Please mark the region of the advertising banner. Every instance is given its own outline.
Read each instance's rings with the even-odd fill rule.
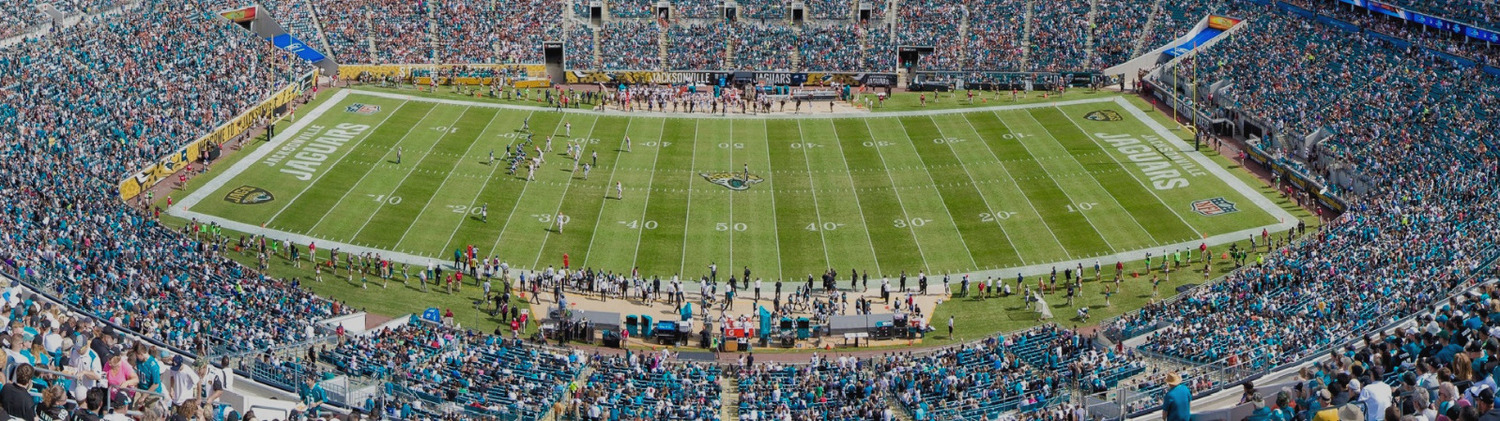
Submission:
[[[225,10],[219,12],[220,16],[237,23],[252,21],[257,17],[257,6],[252,5],[240,8]]]
[[[1227,30],[1240,22],[1240,20],[1238,19],[1222,16],[1210,16],[1208,22],[1208,27],[1213,29],[1222,30]]]
[[[1406,10],[1396,5],[1371,0],[1367,2],[1367,8],[1373,11],[1391,16],[1410,20],[1410,16]]]
[[[815,72],[808,73],[792,72],[732,72],[702,71],[594,71],[575,70],[564,73],[568,84],[695,84],[720,86],[740,82],[753,81],[761,85],[810,86],[825,86],[834,84],[849,85],[888,86],[896,84],[896,75],[891,73]]]

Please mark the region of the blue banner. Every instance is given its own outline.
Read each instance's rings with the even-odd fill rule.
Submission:
[[[289,34],[282,34],[271,38],[273,44],[277,47],[293,53],[305,60],[312,63],[316,63],[326,59],[326,56],[313,49],[301,41],[293,37]]]
[[[1448,32],[1461,33],[1463,32],[1464,25],[1451,21],[1433,16],[1423,14],[1414,12],[1410,12],[1411,20],[1416,23]]]
[[[1178,46],[1168,50],[1164,53],[1172,57],[1176,57],[1185,54],[1203,44],[1223,33],[1220,29],[1205,28],[1188,41]]]
[[[1366,5],[1365,1],[1363,0],[1341,0],[1342,2],[1350,4],[1359,7],[1365,7]]]
[[[1402,49],[1409,48],[1411,44],[1406,40],[1371,30],[1367,30],[1366,33],[1375,38],[1389,42]]]
[[[1358,25],[1329,17],[1320,15],[1317,19],[1320,22],[1326,25],[1348,32],[1360,32],[1361,29]]]
[[[1466,36],[1490,43],[1500,43],[1500,33],[1493,31],[1469,26],[1464,27],[1464,33]]]
[[[1500,78],[1500,69],[1492,66],[1485,66],[1481,69],[1485,72],[1495,77]]]

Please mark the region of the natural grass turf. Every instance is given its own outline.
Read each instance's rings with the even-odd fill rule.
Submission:
[[[755,120],[601,117],[397,102],[386,105],[401,108],[357,146],[349,147],[345,161],[325,164],[331,178],[308,183],[308,210],[282,213],[288,224],[319,225],[320,221],[286,214],[318,215],[322,225],[312,232],[443,258],[459,245],[476,244],[518,267],[556,265],[567,252],[574,263],[626,273],[634,263],[644,273],[697,275],[710,261],[720,264],[721,276],[751,265],[757,276],[794,280],[832,265],[889,276],[925,271],[937,281],[940,273],[1041,263],[1170,241],[1197,230],[1210,234],[1245,228],[1229,219],[1199,221],[1162,216],[1170,208],[1153,198],[1108,151],[1089,139],[1079,106],[922,117],[845,119]],[[528,117],[540,143],[545,133],[562,133],[565,121],[600,161],[589,180],[554,162],[537,175],[540,183],[524,183],[478,161],[491,146],[508,144],[519,120]],[[467,309],[479,290],[471,285],[463,295],[390,293],[335,280],[304,284],[320,294],[391,316],[437,307]],[[939,306],[932,321],[943,327],[949,314],[957,314],[958,339],[1032,326],[1034,314],[1012,310],[1022,302],[958,300]],[[765,180],[750,190],[735,192],[705,183],[698,172],[739,170],[744,163]],[[1144,300],[1128,280],[1125,294],[1115,295],[1113,308],[1095,308],[1094,321],[1140,306]],[[1058,210],[1082,201],[1113,204],[1108,213],[1086,215]],[[489,204],[489,223],[447,207]],[[575,218],[561,236],[544,219],[560,211]],[[1162,286],[1164,298],[1179,284],[1202,282],[1201,276],[1176,276]],[[188,185],[193,189],[245,154],[237,153]],[[379,205],[364,194],[403,196],[402,206]],[[1074,317],[1058,295],[1049,299],[1059,320]],[[399,143],[406,151],[404,166],[392,166],[388,150]],[[1087,285],[1083,305],[1103,305],[1097,286]],[[310,277],[310,273],[273,265],[272,275]],[[1113,127],[1148,134],[1140,122],[1128,121]],[[625,199],[614,199],[613,181],[627,183]],[[1205,183],[1210,194],[1233,194],[1226,188]],[[621,152],[626,133],[633,139],[633,152]],[[1264,185],[1241,171],[1230,171],[1255,186]],[[942,330],[929,344],[952,343]],[[233,220],[243,212],[219,210]],[[370,97],[352,96],[350,101],[373,102]],[[494,321],[476,321],[487,332]],[[340,106],[329,112],[344,117]]]

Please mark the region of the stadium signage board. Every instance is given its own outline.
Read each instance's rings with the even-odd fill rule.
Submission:
[[[253,5],[240,8],[223,10],[218,13],[226,19],[237,23],[241,23],[255,20],[257,16],[257,6]]]

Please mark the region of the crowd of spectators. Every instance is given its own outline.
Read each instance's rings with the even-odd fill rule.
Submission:
[[[320,34],[317,19],[308,0],[267,0],[258,2],[262,8],[270,12],[289,34],[320,51],[327,52],[328,48],[323,42],[323,38]],[[241,6],[238,4],[226,5],[226,8]]]
[[[564,66],[568,69],[596,69],[598,65],[595,54],[595,31],[588,26],[578,25],[569,30],[564,45]]]
[[[1378,39],[1267,11],[1253,17],[1254,30],[1196,57],[1204,81],[1233,80],[1236,86],[1222,100],[1274,125],[1295,139],[1323,128],[1335,134],[1324,146],[1335,151],[1333,159],[1373,180],[1365,189],[1345,192],[1360,203],[1316,235],[1278,250],[1262,248],[1255,263],[1219,282],[1197,289],[1178,302],[1146,309],[1139,316],[1119,321],[1120,328],[1138,333],[1145,326],[1163,326],[1140,349],[1201,362],[1226,360],[1262,366],[1292,361],[1395,318],[1410,315],[1469,280],[1472,269],[1495,255],[1496,212],[1500,205],[1495,199],[1495,105],[1500,99],[1500,82],[1474,69],[1462,69],[1416,49],[1402,49]]]
[[[762,25],[742,23],[735,26],[730,35],[734,49],[734,63],[737,68],[754,69],[768,71],[792,71],[791,55],[787,52],[799,43],[801,33],[798,29],[784,25]]]
[[[1085,42],[1090,23],[1088,17],[1091,2],[1086,0],[1061,0],[1063,1],[1032,2],[1032,33],[1030,37],[1029,71],[1062,71],[1084,69],[1086,64]]]
[[[771,363],[742,367],[738,372],[739,414],[750,419],[782,419],[848,421],[881,419],[881,413],[887,409],[886,396],[891,380],[878,370],[875,362],[846,356],[825,359],[814,354],[809,364],[788,365]]]
[[[398,0],[328,0],[313,2],[336,59],[343,63],[372,63],[417,64],[430,63],[433,57],[429,7],[429,3]]]
[[[916,70],[960,70],[966,49],[964,43],[965,38],[959,30],[964,19],[968,19],[969,12],[961,0],[920,0],[908,2],[903,2],[900,8],[896,31],[898,45],[933,47],[933,52],[922,57],[922,62],[917,65]]]
[[[992,419],[1002,413],[1020,409],[1033,409],[1060,395],[1070,383],[1059,375],[1032,364],[1051,358],[1058,330],[1047,327],[1018,334],[1010,338],[995,337],[919,357],[897,357],[885,363],[895,393],[902,404],[919,419]]]
[[[825,20],[849,20],[854,17],[853,13],[855,9],[855,0],[805,0],[804,5],[809,9],[808,14],[812,19]]]
[[[969,56],[964,68],[1009,71],[1021,71],[1022,45],[1026,1],[1019,0],[970,0],[973,12],[969,24],[969,33],[967,37]]]
[[[865,25],[864,38],[866,45],[861,68],[873,71],[885,72],[892,71],[896,68],[897,56],[896,48],[891,44],[892,34],[887,25],[883,24]]]
[[[668,33],[668,58],[667,69],[672,70],[723,70],[728,39],[729,23],[712,23],[709,24],[670,25]]]
[[[644,419],[667,420],[699,420],[708,421],[720,419],[722,387],[719,382],[719,367],[709,364],[674,361],[669,350],[657,353],[640,353],[628,352],[622,356],[593,355],[588,364],[595,370],[578,389],[572,392],[567,412],[580,415],[582,419]]]
[[[661,68],[661,53],[659,39],[661,28],[655,20],[643,20],[639,21],[617,21],[606,24],[597,32],[602,67],[606,70],[657,70]]]
[[[435,5],[436,18],[441,24],[435,26],[437,32],[434,37],[437,47],[437,59],[439,63],[540,63],[544,61],[544,45],[546,41],[557,39],[562,37],[561,11],[547,0],[529,0],[520,2],[490,3],[452,2]]]
[[[811,71],[859,71],[863,69],[865,50],[861,47],[864,43],[863,27],[849,24],[828,24],[820,26],[808,26],[803,29],[798,45],[801,68]]]
[[[708,19],[722,16],[722,5],[720,1],[716,0],[673,0],[672,3],[673,18],[700,19]]]
[[[744,18],[757,21],[762,24],[768,23],[767,20],[775,21],[786,19],[788,15],[788,11],[789,3],[782,0],[739,0],[737,3]]]
[[[1358,204],[1312,236],[1252,250],[1255,262],[1174,302],[1152,305],[1110,326],[1133,334],[1152,332],[1138,350],[1199,363],[1225,361],[1264,368],[1312,355],[1393,319],[1421,314],[1415,328],[1366,336],[1365,349],[1334,350],[1332,361],[1306,373],[1307,387],[1273,401],[1278,410],[1328,394],[1331,404],[1374,396],[1364,410],[1397,414],[1466,411],[1462,400],[1492,408],[1494,375],[1492,325],[1499,310],[1493,289],[1431,309],[1435,301],[1470,282],[1477,265],[1495,256],[1500,207],[1495,176],[1500,82],[1417,50],[1267,12],[1252,16],[1255,29],[1196,58],[1204,81],[1227,79],[1237,84],[1222,100],[1293,135],[1331,130],[1333,156],[1377,182],[1348,196]],[[10,290],[2,305],[13,333],[0,341],[37,367],[62,368],[36,350],[88,356],[84,338],[118,336],[93,320],[104,320],[143,337],[202,354],[249,352],[324,337],[313,322],[349,312],[341,304],[314,297],[293,280],[275,279],[233,262],[226,253],[278,253],[271,238],[234,242],[211,224],[190,223],[177,230],[161,227],[152,213],[118,201],[115,182],[247,109],[308,68],[225,21],[212,19],[213,6],[191,2],[138,5],[130,19],[88,19],[76,27],[0,51],[0,156],[12,164],[0,168],[0,253],[17,278],[88,314],[79,318]],[[531,418],[568,395],[575,410],[621,417],[714,418],[719,412],[718,370],[652,354],[593,358],[420,323],[343,341],[321,358],[347,375],[400,378],[393,393],[431,404],[455,404],[478,416]],[[814,361],[809,366],[749,365],[739,368],[740,408],[770,418],[873,419],[889,393],[918,415],[974,417],[1051,405],[1074,383],[1101,390],[1146,369],[1133,352],[1109,350],[1070,330],[1045,327],[926,354]],[[859,30],[746,25],[716,36],[734,39],[738,63],[765,69],[789,68],[786,46],[802,45],[804,68],[872,60],[847,49],[812,59],[807,52],[836,43],[859,45]],[[377,61],[424,60],[427,6],[350,3],[326,26],[354,41],[376,20]],[[611,23],[602,30],[605,69],[659,69],[658,25],[648,22]],[[1038,12],[1047,41],[1034,40],[1033,67],[1073,67],[1080,60],[1077,6]],[[493,11],[437,5],[437,18],[481,26]],[[923,31],[940,26],[936,11],[903,28],[902,37],[944,37]],[[490,52],[443,44],[439,57],[481,60]],[[75,398],[97,408],[90,383],[69,383]],[[71,345],[48,349],[52,333],[83,332]],[[596,370],[582,388],[568,390],[586,363]],[[125,359],[103,338],[110,367]],[[1383,396],[1399,382],[1401,406]],[[132,356],[146,362],[161,354],[148,350]],[[668,37],[698,37],[673,27]],[[959,3],[935,8],[963,14]],[[294,377],[319,371],[300,367]]]
[[[654,16],[654,8],[655,2],[648,0],[607,0],[608,12],[611,17],[625,19],[632,19],[649,18]]]

